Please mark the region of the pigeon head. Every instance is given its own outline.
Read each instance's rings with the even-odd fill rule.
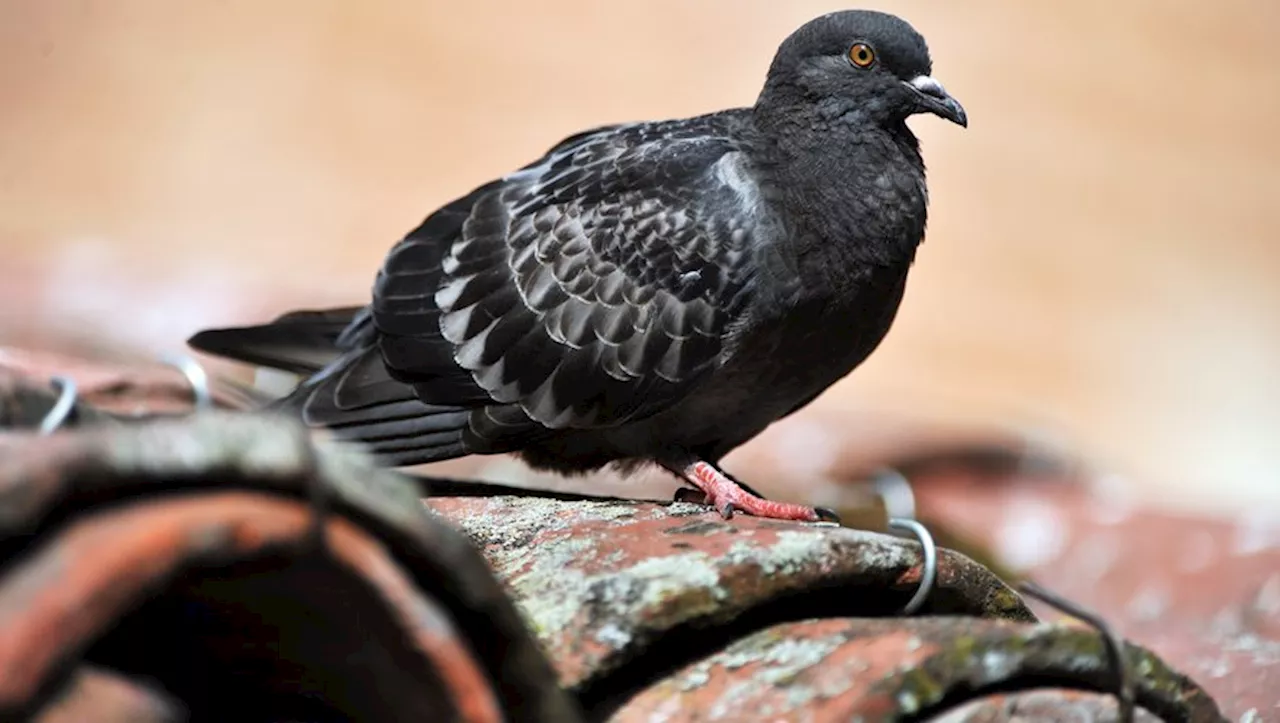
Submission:
[[[931,75],[931,61],[925,40],[911,25],[894,15],[871,11],[840,11],[821,16],[800,27],[781,44],[772,64],[759,105],[809,106],[820,118],[893,127],[915,113],[931,113],[965,127],[968,119],[964,109]]]

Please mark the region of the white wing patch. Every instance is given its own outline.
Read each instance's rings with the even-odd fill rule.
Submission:
[[[761,203],[759,187],[756,183],[744,170],[745,157],[741,151],[727,153],[717,160],[713,167],[716,178],[735,193],[742,205],[743,210],[753,215],[757,212]]]

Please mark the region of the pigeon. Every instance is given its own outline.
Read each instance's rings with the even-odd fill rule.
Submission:
[[[364,446],[382,464],[399,467],[472,455],[516,454],[532,467],[575,475],[610,466],[625,473],[653,463],[667,469],[727,519],[735,512],[800,522],[833,520],[829,510],[763,498],[721,469],[720,459],[777,420],[803,407],[866,359],[891,329],[926,224],[927,190],[919,142],[905,121],[923,112],[967,127],[967,113],[933,76],[927,43],[908,22],[886,13],[852,10],[827,14],[802,25],[779,46],[755,105],[680,119],[607,125],[566,137],[537,160],[442,206],[393,246],[377,274],[368,306],[292,312],[261,326],[204,330],[188,340],[199,351],[298,373],[304,379],[274,407]]]

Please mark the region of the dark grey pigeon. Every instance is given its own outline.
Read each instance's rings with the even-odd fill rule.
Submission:
[[[516,453],[534,467],[575,474],[613,464],[625,469],[655,462],[696,487],[726,517],[735,509],[776,519],[819,520],[830,514],[806,506],[762,500],[717,467],[722,456],[811,400],[866,359],[891,327],[927,219],[925,173],[916,138],[904,122],[915,113],[932,113],[965,127],[966,113],[932,76],[925,39],[897,16],[850,10],[814,19],[781,43],[756,105],[686,119],[607,126],[568,137],[531,165],[482,186],[436,211],[392,249],[375,281],[371,306],[289,314],[265,326],[203,331],[189,341],[196,349],[309,375],[279,407],[368,447],[385,465],[410,465],[474,454]]]

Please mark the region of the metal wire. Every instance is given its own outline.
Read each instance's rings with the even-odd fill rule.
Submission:
[[[891,518],[916,519],[916,508],[913,490],[908,480],[899,470],[891,468],[883,468],[876,471],[873,477],[873,484],[885,507],[887,516]]]
[[[69,417],[75,405],[78,394],[77,386],[73,379],[63,376],[53,376],[50,381],[52,385],[59,390],[59,397],[42,420],[39,426],[39,432],[42,436],[51,434],[62,426]]]
[[[160,359],[163,363],[176,368],[183,374],[192,390],[196,411],[213,408],[213,404],[209,376],[202,366],[194,359],[188,356],[178,355],[165,355]]]
[[[916,591],[900,612],[905,615],[912,615],[921,609],[936,585],[938,561],[937,548],[933,536],[925,526],[915,519],[916,508],[913,491],[909,481],[899,470],[884,467],[875,473],[872,484],[883,503],[888,518],[887,525],[891,531],[908,533],[916,538],[922,549],[921,578]]]
[[[934,587],[937,573],[937,548],[932,536],[924,525],[914,519],[892,518],[888,522],[888,528],[912,533],[921,544],[923,557],[921,577],[916,591],[912,597],[904,606],[901,611],[903,615],[912,615],[923,606]]]
[[[1107,657],[1115,678],[1115,689],[1114,694],[1117,699],[1119,708],[1118,715],[1120,723],[1133,723],[1135,711],[1135,693],[1130,670],[1123,653],[1124,643],[1105,620],[1098,614],[1031,581],[1025,581],[1017,585],[1020,591],[1087,623],[1098,631],[1102,640]]]

